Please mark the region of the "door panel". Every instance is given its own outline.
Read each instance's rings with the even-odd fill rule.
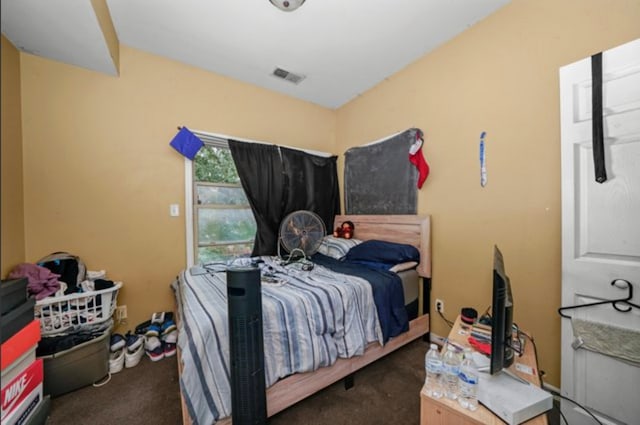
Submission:
[[[593,182],[594,170],[591,142],[577,144],[578,154],[577,163],[578,177],[575,182],[577,195],[576,208],[576,216],[580,230],[577,234],[578,256],[604,260],[609,259],[640,261],[640,228],[637,224],[639,219],[636,214],[640,209],[640,146],[640,140],[636,139],[625,143],[607,143],[607,173],[609,180],[605,185]]]
[[[627,297],[626,290],[610,285],[614,279],[627,279],[635,288],[634,304],[639,304],[640,280],[640,39],[603,53],[603,101],[606,165],[608,180],[602,184],[595,182],[592,146],[591,97],[591,62],[589,57],[560,69],[562,181],[562,305],[567,306]],[[640,367],[605,354],[572,347],[575,337],[570,319],[562,319],[562,393],[588,408],[604,422],[615,424],[633,423],[640,415],[640,404],[637,399],[640,382]],[[598,306],[566,311],[574,317],[636,331],[640,339],[640,308],[627,313],[616,311],[610,303]],[[562,408],[570,424],[593,423],[592,419],[571,404],[563,401]]]
[[[621,367],[624,362],[612,357],[582,349],[577,349],[573,361],[572,372],[576,378],[574,399],[593,409],[599,414],[614,418],[626,424],[634,423],[631,418],[640,418],[640,404],[637,400],[638,396],[637,388],[640,382],[640,368],[631,366]],[[601,321],[617,327],[627,328],[628,316],[615,310],[609,305],[602,305],[580,310],[568,311],[574,317],[584,320],[591,320],[595,316]],[[575,304],[589,303],[599,301],[599,298],[576,295]],[[593,420],[589,418],[587,423],[594,424]],[[569,420],[570,424],[581,423]],[[625,391],[624,388],[635,389]],[[584,415],[578,411],[580,416]]]

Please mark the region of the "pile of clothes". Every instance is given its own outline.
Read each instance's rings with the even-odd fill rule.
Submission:
[[[66,279],[70,282],[63,281],[61,275],[53,272],[50,268],[33,263],[21,263],[12,269],[8,275],[8,279],[27,278],[28,282],[27,287],[28,295],[33,297],[38,301],[46,298],[52,296],[60,297],[71,293],[97,291],[110,288],[114,286],[114,282],[106,279],[106,273],[104,270],[96,271],[87,271],[78,285],[74,279]]]
[[[105,270],[88,271],[80,258],[68,253],[61,252],[52,254],[35,263],[23,263],[18,265],[8,274],[9,278],[27,278],[27,294],[36,300],[34,315],[40,321],[42,337],[36,350],[36,357],[49,356],[71,350],[82,344],[111,334],[114,325],[111,315],[121,283],[107,279]]]
[[[29,296],[33,296],[37,300],[41,300],[51,295],[62,296],[67,288],[66,283],[59,281],[60,275],[52,272],[50,269],[35,264],[27,263],[22,263],[15,267],[8,275],[8,279],[27,278],[28,282],[27,289]]]

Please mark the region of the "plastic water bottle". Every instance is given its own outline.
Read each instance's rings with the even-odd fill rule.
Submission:
[[[442,370],[442,360],[436,344],[431,344],[429,349],[425,357],[426,381],[425,382],[427,395],[435,399],[440,399],[443,395],[442,385],[440,378]]]
[[[472,351],[470,348],[466,348],[464,352],[464,358],[460,366],[458,378],[459,392],[458,401],[461,406],[474,412],[478,408],[477,395],[477,391],[479,380],[479,374],[472,357]]]
[[[460,363],[460,358],[452,345],[448,344],[446,353],[443,358],[443,371],[445,396],[450,399],[456,399],[458,395],[458,378]]]

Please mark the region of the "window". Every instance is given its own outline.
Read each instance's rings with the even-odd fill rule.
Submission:
[[[201,264],[225,260],[242,255],[251,255],[256,231],[256,224],[250,206],[243,190],[226,140],[209,141],[207,137],[201,137],[205,143],[194,159],[192,166],[193,224],[194,264]]]

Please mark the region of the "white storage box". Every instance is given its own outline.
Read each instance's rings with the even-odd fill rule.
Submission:
[[[34,312],[35,318],[40,320],[42,337],[74,330],[79,326],[104,322],[110,319],[116,308],[117,294],[123,283],[114,281],[115,285],[111,288],[102,290],[71,294],[60,297],[49,297],[36,302]]]

